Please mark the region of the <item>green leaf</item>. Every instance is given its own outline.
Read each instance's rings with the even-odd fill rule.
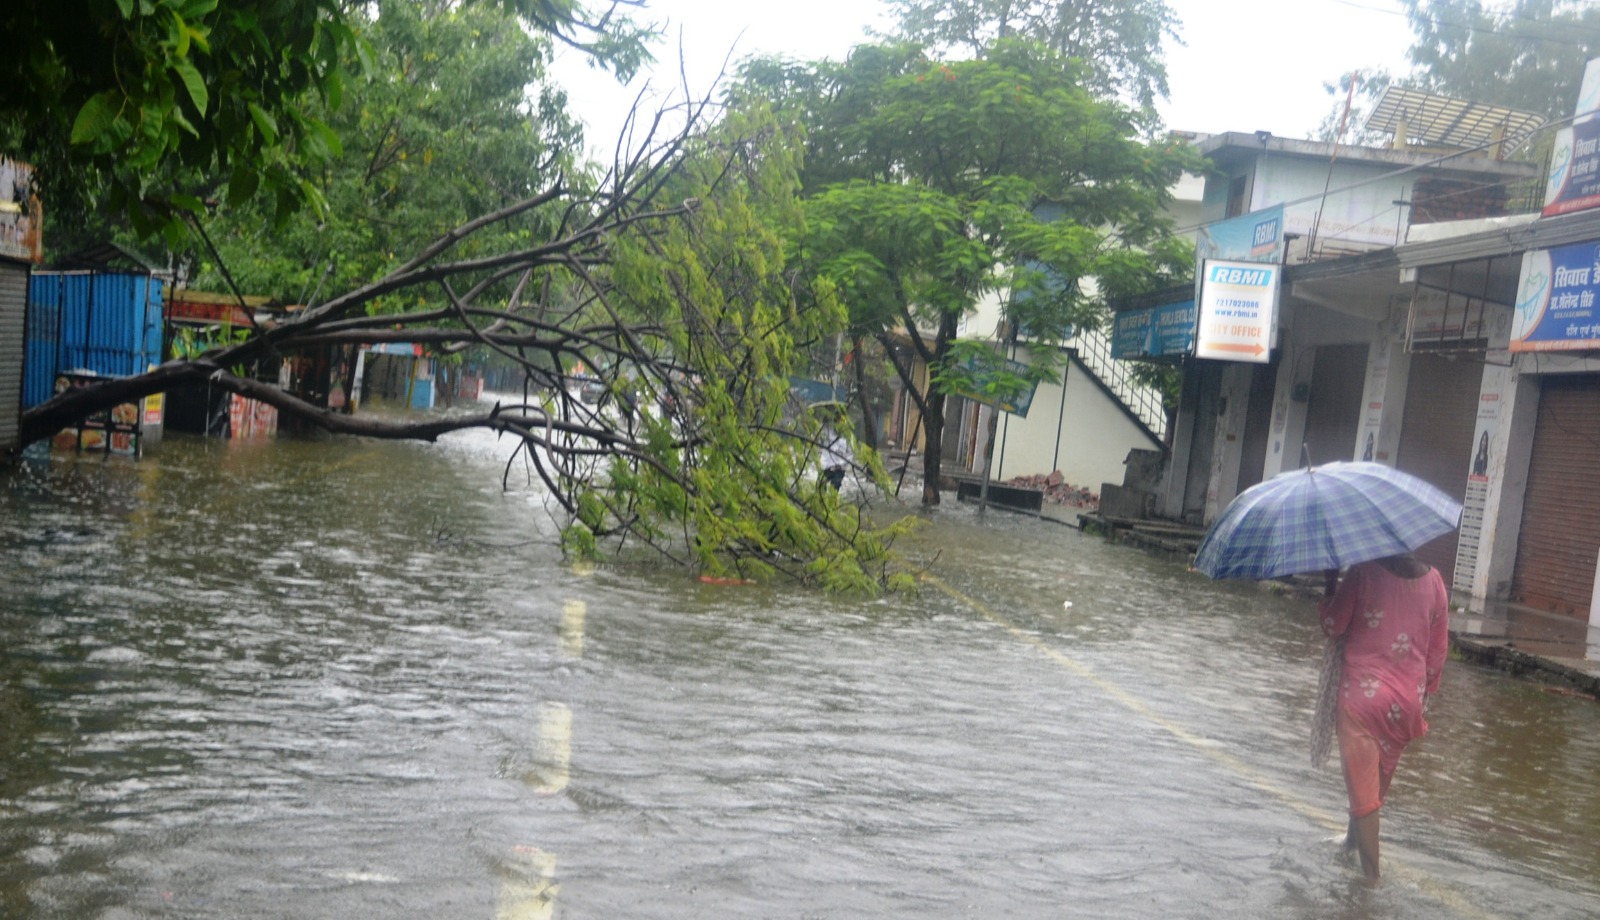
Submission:
[[[89,144],[98,141],[103,143],[125,100],[117,90],[108,90],[91,97],[78,112],[71,130],[71,144]],[[101,144],[97,144],[97,148],[104,149]]]
[[[228,198],[229,205],[236,207],[247,201],[254,195],[260,184],[260,175],[258,171],[246,166],[240,165],[235,167],[234,171],[229,181]]]
[[[255,102],[247,103],[248,110],[257,129],[261,134],[263,143],[272,147],[278,143],[279,131],[276,120],[268,112]]]
[[[206,114],[209,100],[209,94],[204,80],[192,61],[181,59],[173,63],[172,68],[181,80],[197,112],[203,116]]]

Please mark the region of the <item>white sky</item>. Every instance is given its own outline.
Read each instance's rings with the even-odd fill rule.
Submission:
[[[1167,0],[1181,20],[1182,47],[1168,47],[1167,58],[1171,99],[1159,107],[1169,128],[1210,133],[1267,130],[1284,137],[1305,138],[1336,104],[1321,86],[1352,70],[1385,67],[1403,73],[1410,32],[1395,0]],[[670,44],[658,45],[649,83],[658,91],[675,91],[680,83],[678,44],[680,33],[691,91],[705,93],[732,48],[734,59],[757,53],[780,53],[797,59],[840,58],[854,45],[865,41],[868,26],[888,30],[884,5],[876,0],[804,0],[795,3],[764,0],[648,0],[648,18],[669,23]],[[576,54],[562,53],[555,74],[567,89],[575,112],[588,124],[589,147],[609,153],[630,103],[644,83],[644,76],[625,89],[604,73],[589,69]]]

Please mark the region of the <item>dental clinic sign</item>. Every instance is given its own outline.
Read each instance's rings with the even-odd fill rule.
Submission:
[[[1276,325],[1281,266],[1269,263],[1213,260],[1203,262],[1195,352],[1196,357],[1243,362],[1268,363]]]
[[[1511,352],[1600,350],[1600,247],[1600,241],[1527,252],[1523,259],[1509,347]]]

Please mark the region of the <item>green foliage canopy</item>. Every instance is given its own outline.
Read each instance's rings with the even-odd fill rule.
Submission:
[[[1013,38],[1036,41],[1064,57],[1076,59],[1086,67],[1081,80],[1097,96],[1127,100],[1148,113],[1157,99],[1168,95],[1167,76],[1162,54],[1165,41],[1178,41],[1179,20],[1164,0],[888,0],[899,27],[898,37],[942,51],[952,51],[975,57],[984,56],[999,40]]]
[[[736,95],[772,98],[779,109],[809,125],[804,180],[808,221],[803,244],[806,268],[830,282],[849,306],[852,329],[881,339],[903,334],[940,382],[922,405],[930,447],[924,459],[925,501],[936,501],[943,395],[975,386],[951,358],[960,321],[986,295],[1004,291],[1007,326],[1042,344],[1060,341],[1074,326],[1095,324],[1099,311],[1080,283],[1092,276],[1106,296],[1157,286],[1187,271],[1189,259],[1169,240],[1163,208],[1181,171],[1198,167],[1188,146],[1176,142],[1145,143],[1134,110],[1097,97],[1083,84],[1083,66],[1036,42],[999,41],[982,60],[933,61],[916,45],[860,46],[845,62],[796,65],[770,61],[751,64]],[[923,398],[904,367],[908,389]]]

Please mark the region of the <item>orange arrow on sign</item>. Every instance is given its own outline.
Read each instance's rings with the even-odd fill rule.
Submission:
[[[1208,346],[1210,349],[1221,351],[1233,351],[1249,353],[1259,355],[1267,350],[1259,343],[1251,344],[1215,343]]]

